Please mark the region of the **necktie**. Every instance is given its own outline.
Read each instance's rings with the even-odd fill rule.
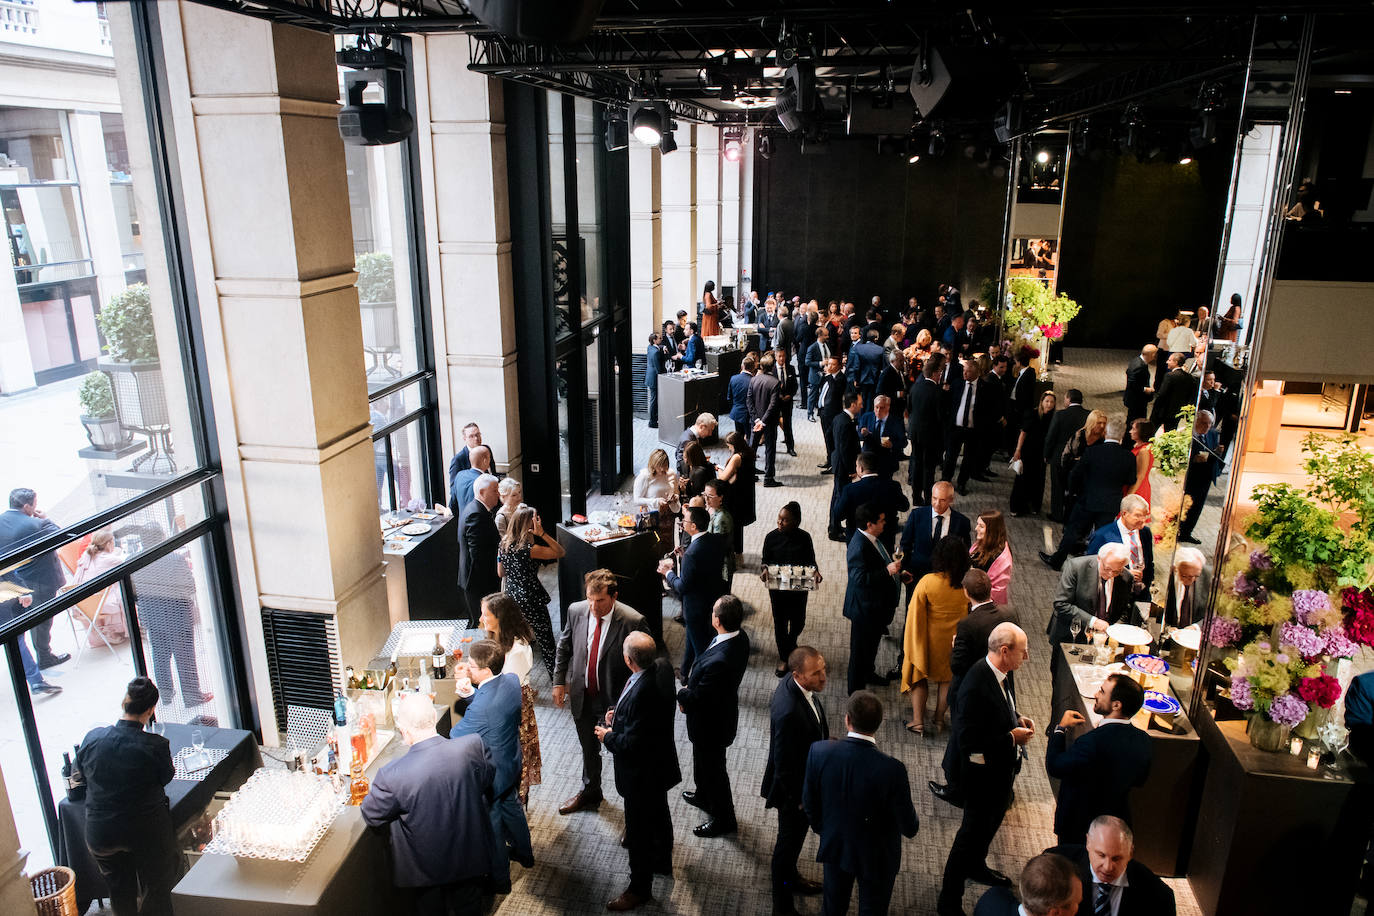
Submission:
[[[944,518],[942,514],[935,516],[935,522],[932,534],[932,544],[938,544],[943,535]]]
[[[603,618],[597,617],[593,638],[589,654],[585,694],[593,697],[599,693],[598,674],[598,662],[603,622]]]
[[[827,344],[821,342],[820,347],[820,353],[822,361],[823,361],[829,358],[828,353],[828,348]]]
[[[1177,618],[1177,625],[1180,627],[1186,627],[1191,624],[1192,618],[1192,585],[1186,585],[1183,588],[1178,610]]]
[[[780,386],[785,388],[786,380],[786,363],[779,363],[778,366],[779,371],[778,371]]]
[[[813,694],[809,699],[809,702],[816,717],[817,718],[818,724],[824,722],[824,716],[822,711],[818,702]]]
[[[1094,611],[1095,616],[1103,620],[1107,620],[1106,607],[1106,585],[1104,580],[1099,579]]]
[[[1099,883],[1095,883],[1095,897],[1093,909],[1093,916],[1110,916],[1111,912],[1111,896],[1110,885]]]
[[[966,384],[964,394],[961,403],[959,413],[959,425],[966,428],[970,426],[970,413],[971,403],[974,387],[972,382]]]
[[[1142,548],[1138,531],[1129,531],[1130,539],[1131,563],[1133,568],[1140,568],[1143,562]]]
[[[1010,710],[1012,718],[1015,722],[1019,720],[1016,710],[1016,703],[1010,674],[1003,680],[1003,688]]]

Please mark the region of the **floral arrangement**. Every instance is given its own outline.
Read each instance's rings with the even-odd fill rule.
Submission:
[[[1033,278],[1013,278],[1008,281],[1008,301],[1005,325],[1027,340],[1042,338],[1056,341],[1064,336],[1068,324],[1081,310],[1076,301],[1061,293],[1057,295],[1045,283]]]
[[[1180,420],[1175,429],[1161,429],[1151,440],[1151,451],[1154,457],[1156,469],[1165,477],[1176,478],[1182,475],[1187,469],[1191,456],[1191,449],[1196,409],[1195,405],[1187,405],[1180,413]]]
[[[1342,606],[1344,614],[1344,629],[1347,636],[1353,643],[1374,648],[1374,589],[1360,590],[1348,587],[1342,591]]]

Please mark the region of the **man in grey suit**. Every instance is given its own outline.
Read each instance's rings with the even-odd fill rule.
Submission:
[[[1119,542],[1109,542],[1101,546],[1096,556],[1070,558],[1063,566],[1060,584],[1053,601],[1053,612],[1045,629],[1051,645],[1051,665],[1052,677],[1058,678],[1059,664],[1058,644],[1075,641],[1071,629],[1072,622],[1077,619],[1085,634],[1106,630],[1109,625],[1123,621],[1138,625],[1139,617],[1132,591],[1134,580],[1127,568],[1130,557],[1129,547]]]
[[[483,474],[476,481],[473,498],[463,506],[459,519],[459,585],[463,589],[469,617],[475,621],[480,614],[481,602],[484,597],[501,590],[501,581],[497,568],[497,556],[500,537],[494,519],[494,512],[499,500],[499,483],[495,475]]]
[[[557,648],[552,696],[557,707],[570,706],[583,758],[582,788],[558,809],[564,815],[597,808],[603,798],[601,745],[595,733],[595,727],[607,725],[606,714],[617,702],[630,674],[620,649],[627,635],[635,631],[647,631],[642,615],[617,600],[618,584],[613,573],[604,568],[588,572],[584,578],[585,601],[575,602],[569,607]]]
[[[428,916],[475,916],[482,911],[484,888],[491,865],[490,854],[452,855],[454,849],[486,851],[494,844],[487,799],[492,789],[494,770],[489,752],[476,734],[442,741],[436,732],[436,711],[429,697],[412,694],[401,698],[396,716],[397,727],[409,749],[405,755],[380,768],[359,811],[372,828],[388,825],[394,885],[412,896],[410,900],[398,901],[398,910]]]

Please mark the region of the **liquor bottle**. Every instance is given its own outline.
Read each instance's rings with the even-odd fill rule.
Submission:
[[[381,689],[385,690],[392,682],[396,676],[397,672],[397,663],[394,656],[389,663],[385,674],[385,678],[381,685]]]
[[[432,680],[427,672],[424,659],[422,657],[419,661],[420,671],[416,683],[416,692],[422,695],[433,695],[434,691]]]
[[[78,758],[78,746],[74,744],[71,756],[72,763],[70,781],[68,785],[68,797],[75,801],[83,800],[86,796],[86,786],[83,773],[80,768]]]
[[[337,737],[334,733],[330,733],[327,738],[326,753],[327,771],[331,776],[335,776],[338,772],[339,768],[338,761],[338,744]]]
[[[336,725],[342,726],[347,724],[347,709],[348,703],[342,691],[337,691],[333,703],[333,718]]]
[[[436,630],[435,637],[435,642],[433,647],[431,660],[435,678],[442,680],[446,675],[447,653],[441,641],[440,633]]]
[[[72,783],[71,779],[72,775],[72,768],[71,755],[67,752],[63,752],[62,756],[63,760],[63,764],[61,770],[61,776],[66,793],[69,799],[71,795]]]
[[[355,756],[351,766],[350,797],[349,804],[353,806],[360,805],[368,793],[370,786],[370,782],[363,774],[363,764],[359,758]]]
[[[365,763],[368,757],[368,739],[364,732],[359,731],[354,733],[350,739],[350,744],[352,752],[352,757],[354,764],[360,766]]]
[[[356,676],[352,666],[346,666],[346,686],[350,689],[356,689],[361,686],[359,680]]]

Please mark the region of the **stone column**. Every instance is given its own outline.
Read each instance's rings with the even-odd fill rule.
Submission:
[[[661,173],[659,153],[633,139],[629,147],[629,166],[631,305],[631,324],[635,348],[652,331],[658,330],[664,321],[662,268],[663,262],[662,227],[660,207]]]
[[[0,261],[0,394],[12,394],[34,387],[35,378],[14,268],[12,249],[7,244],[5,255]]]
[[[696,276],[697,262],[696,236],[695,125],[682,124],[675,133],[679,147],[675,152],[661,156],[661,196],[663,312],[665,319],[673,318],[679,310],[687,310],[690,320],[694,320],[700,291]]]
[[[717,283],[736,287],[736,302],[741,298],[741,204],[740,197],[743,167],[753,151],[753,143],[745,143],[740,160],[733,162],[720,159],[720,278]]]
[[[469,43],[463,35],[433,35],[413,38],[417,94],[417,134],[421,163],[420,181],[424,210],[444,458],[454,453],[462,426],[477,421],[500,469],[519,475],[521,462],[519,405],[516,369],[517,330],[515,326],[503,92],[500,81],[468,70]]]
[[[23,873],[28,851],[21,849],[7,790],[2,772],[0,772],[0,911],[10,916],[31,916],[37,912],[29,882]]]
[[[751,138],[750,148],[741,159],[739,196],[740,206],[739,267],[737,275],[741,292],[746,293],[753,289],[761,289],[765,282],[764,278],[755,277],[756,266],[753,257],[754,221],[754,180],[759,132],[755,131]]]
[[[707,280],[714,280],[717,286],[716,297],[720,297],[720,286],[729,281],[722,278],[721,258],[722,170],[720,128],[708,125],[696,125],[696,192],[697,264],[698,282],[694,291],[698,297]]]
[[[121,244],[104,145],[104,133],[99,113],[86,111],[68,112],[68,123],[72,141],[76,177],[80,185],[82,214],[85,221],[87,242],[98,284],[100,305],[125,288],[125,278]]]

